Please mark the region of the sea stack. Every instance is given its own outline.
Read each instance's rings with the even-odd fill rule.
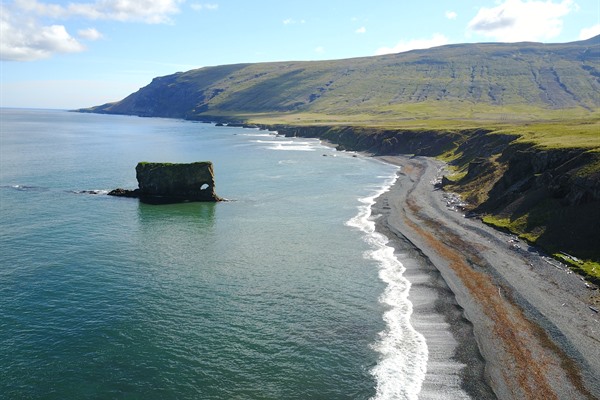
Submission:
[[[124,197],[135,197],[146,203],[155,204],[163,204],[187,202],[215,202],[223,200],[215,194],[214,170],[212,162],[205,161],[190,163],[171,163],[139,162],[136,167],[136,176],[138,183],[138,189],[130,190],[118,188],[112,191],[108,195]]]

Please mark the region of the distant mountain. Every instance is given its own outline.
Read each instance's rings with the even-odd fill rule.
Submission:
[[[520,107],[548,110],[575,109],[597,111],[600,107],[600,35],[588,40],[561,44],[521,43],[492,43],[448,45],[425,50],[416,50],[397,54],[328,61],[257,63],[207,67],[156,78],[150,84],[120,101],[82,110],[90,112],[195,119],[207,119],[213,116],[250,116],[268,113],[316,113],[327,115],[351,115],[356,113],[404,118],[412,114],[469,117],[466,110],[474,106],[484,110],[502,110],[519,114]]]

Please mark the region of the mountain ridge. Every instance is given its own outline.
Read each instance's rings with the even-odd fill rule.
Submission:
[[[86,109],[93,112],[193,119],[206,119],[223,116],[255,116],[266,113],[318,113],[324,115],[372,114],[389,120],[411,117],[411,108],[417,116],[426,118],[445,117],[474,118],[464,108],[489,109],[500,121],[503,114],[515,114],[513,107],[551,111],[570,109],[584,113],[596,111],[600,106],[600,35],[587,40],[561,44],[521,43],[493,43],[455,44],[394,54],[337,60],[248,63],[206,67],[155,78],[151,83],[120,101]],[[430,110],[436,107],[449,107],[449,110]]]

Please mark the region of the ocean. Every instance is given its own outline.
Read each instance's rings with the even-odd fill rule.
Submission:
[[[398,168],[373,159],[335,150],[314,139],[279,137],[273,132],[167,119],[85,114],[54,110],[0,109],[0,398],[15,399],[361,399],[416,398],[425,375],[428,349],[423,336],[410,325],[411,304],[407,297],[410,283],[402,277],[403,267],[385,238],[375,232],[369,206],[395,181]],[[111,188],[136,188],[135,167],[139,161],[174,162],[213,161],[217,193],[229,202],[149,205],[134,199],[106,196]]]

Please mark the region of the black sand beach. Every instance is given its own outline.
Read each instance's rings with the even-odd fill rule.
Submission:
[[[378,198],[373,210],[373,216],[379,215],[376,229],[387,236],[407,270],[404,275],[412,282],[410,298],[414,305],[413,324],[426,338],[430,353],[427,373],[420,398],[433,398],[447,387],[449,398],[471,397],[477,399],[600,399],[600,315],[595,311],[599,297],[598,290],[564,267],[516,238],[488,227],[476,219],[465,218],[448,200],[448,194],[435,188],[433,183],[442,175],[444,164],[433,159],[398,156],[380,158],[384,161],[401,166],[400,177],[390,190]],[[453,352],[451,359],[461,366],[456,374],[441,362],[449,350]],[[427,321],[418,315],[432,315],[444,315],[444,321]],[[448,347],[448,338],[438,338],[440,332],[450,332],[456,345]]]

